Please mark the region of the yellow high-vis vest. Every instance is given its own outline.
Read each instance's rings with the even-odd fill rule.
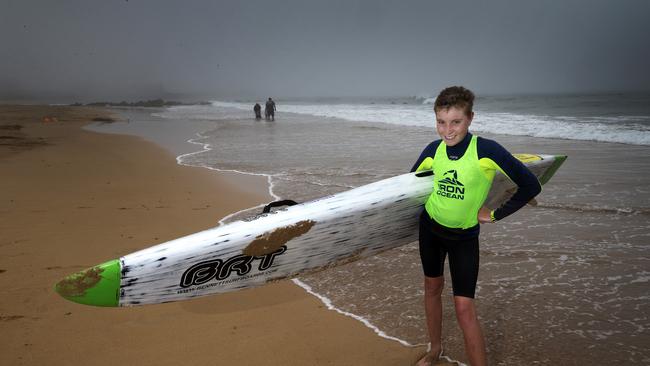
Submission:
[[[445,227],[466,229],[475,226],[478,222],[477,214],[485,201],[493,181],[485,175],[480,166],[477,150],[477,136],[472,136],[467,150],[459,160],[450,160],[447,155],[445,142],[441,142],[437,149],[433,159],[428,158],[430,164],[434,174],[434,190],[426,201],[425,208],[430,217]]]

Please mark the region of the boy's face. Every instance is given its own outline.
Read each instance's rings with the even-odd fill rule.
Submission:
[[[465,110],[457,107],[451,107],[447,109],[442,109],[435,112],[436,116],[436,128],[438,133],[447,146],[454,146],[463,140],[468,133],[468,129],[473,118],[473,111],[469,116],[465,114]]]

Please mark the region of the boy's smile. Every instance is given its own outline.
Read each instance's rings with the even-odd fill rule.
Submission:
[[[451,107],[449,108],[436,111],[436,129],[439,135],[447,146],[454,146],[463,140],[468,133],[468,129],[473,118],[473,111],[468,117],[465,113],[465,110],[457,107]]]

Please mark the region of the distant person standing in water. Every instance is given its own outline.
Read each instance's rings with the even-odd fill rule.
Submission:
[[[276,109],[276,106],[274,101],[269,97],[265,105],[265,115],[267,120],[271,120],[274,121],[274,113]]]
[[[262,119],[261,118],[261,107],[259,103],[256,103],[254,107],[255,116],[256,120]]]

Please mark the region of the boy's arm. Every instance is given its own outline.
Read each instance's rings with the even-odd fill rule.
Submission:
[[[428,170],[432,169],[433,158],[440,142],[440,139],[429,144],[422,152],[420,156],[412,167],[410,172],[414,172],[424,170]]]
[[[513,196],[499,208],[495,209],[492,213],[493,220],[500,220],[519,210],[537,195],[541,192],[541,186],[535,175],[522,163],[500,145],[494,141],[485,139],[480,139],[479,152],[479,159],[482,164],[492,164],[517,185],[517,190]]]

